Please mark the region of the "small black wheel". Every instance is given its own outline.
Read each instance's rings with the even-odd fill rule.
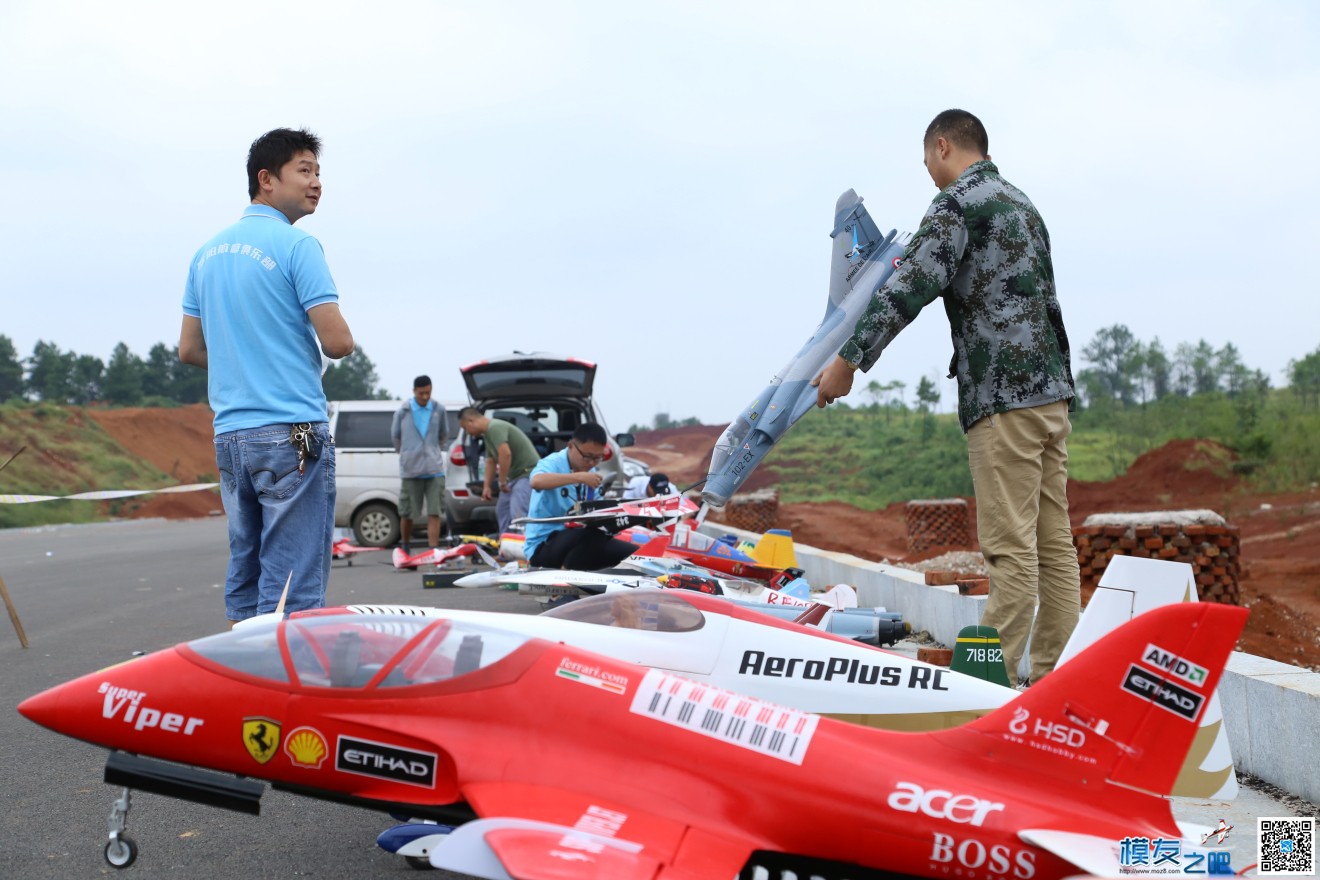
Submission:
[[[125,869],[132,865],[138,856],[138,847],[133,839],[125,835],[120,835],[116,838],[108,841],[104,849],[104,857],[107,863],[116,869]]]
[[[431,870],[433,867],[428,857],[408,856],[404,856],[405,860],[409,866],[415,870]]]

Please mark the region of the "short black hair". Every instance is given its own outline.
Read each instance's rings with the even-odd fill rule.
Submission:
[[[457,417],[460,421],[472,418],[480,417],[482,413],[478,408],[471,406],[466,406],[459,411]]]
[[[577,427],[572,439],[579,443],[594,443],[604,446],[608,444],[608,436],[605,430],[601,425],[591,422],[587,422]]]
[[[949,109],[938,114],[929,125],[926,131],[923,144],[928,147],[938,138],[942,137],[952,145],[960,149],[977,151],[982,157],[989,156],[988,135],[983,124],[975,115],[961,109]]]
[[[248,155],[247,170],[249,185],[249,198],[255,198],[260,191],[258,177],[260,170],[267,170],[278,178],[282,168],[299,152],[308,151],[318,158],[321,150],[321,140],[306,128],[298,129],[277,128],[264,134],[252,142]]]
[[[432,385],[432,382],[429,376],[424,374],[417,376],[414,380],[413,387],[415,389]]]

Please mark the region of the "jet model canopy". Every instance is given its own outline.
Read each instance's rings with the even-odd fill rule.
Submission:
[[[706,622],[704,613],[683,598],[667,594],[660,590],[639,589],[585,597],[544,612],[542,616],[593,624],[660,632],[691,632],[703,628]]]
[[[449,680],[496,663],[528,641],[527,637],[471,623],[432,618],[342,614],[294,619],[227,632],[188,643],[193,653],[237,674],[308,687],[343,688],[393,688],[425,685]]]

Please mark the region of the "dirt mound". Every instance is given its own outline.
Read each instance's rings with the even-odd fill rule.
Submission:
[[[88,409],[87,413],[119,444],[172,477],[180,484],[215,482],[218,478],[214,455],[212,411],[206,405],[191,405],[175,408]],[[124,506],[122,514],[134,518],[160,517],[173,519],[203,517],[223,508],[217,491],[198,491],[178,494],[143,496]]]
[[[635,433],[636,445],[625,450],[628,455],[647,464],[653,472],[663,472],[676,486],[685,487],[705,478],[714,444],[724,430],[724,426],[708,426],[702,425],[654,431],[644,431]]]
[[[1205,507],[1224,513],[1221,508],[1241,486],[1241,481],[1231,470],[1235,455],[1220,444],[1204,440],[1175,440],[1139,456],[1122,476],[1107,482],[1069,481],[1068,493],[1071,518],[1075,527],[1093,513],[1143,511]]]

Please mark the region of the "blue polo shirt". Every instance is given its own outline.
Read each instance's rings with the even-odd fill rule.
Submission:
[[[596,498],[595,489],[582,484],[573,484],[555,489],[532,491],[528,514],[529,518],[564,516],[580,500],[592,500]],[[525,528],[524,557],[530,560],[539,546],[553,533],[564,528],[564,524],[552,523],[528,523]],[[543,473],[569,474],[573,472],[568,459],[569,451],[565,448],[542,459],[531,471],[530,477]]]
[[[327,421],[326,400],[321,381],[321,351],[306,310],[339,299],[319,242],[309,234],[295,228],[279,210],[255,203],[247,207],[239,221],[216,235],[197,252],[190,268],[182,304],[184,314],[200,318],[208,353],[208,392],[216,434],[274,424]]]

